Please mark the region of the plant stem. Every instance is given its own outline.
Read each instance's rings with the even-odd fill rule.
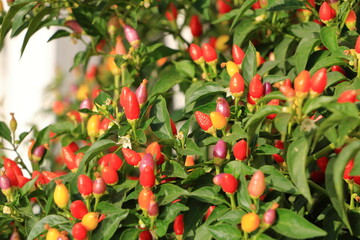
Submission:
[[[85,197],[85,200],[86,206],[89,212],[90,210],[91,212],[90,198],[89,197]]]
[[[310,180],[308,180],[309,185],[320,192],[323,193],[323,194],[328,196],[328,192],[325,190],[327,189],[325,189],[314,182]]]
[[[237,208],[235,198],[235,194],[233,193],[229,193],[231,194],[228,194],[230,198],[231,204],[231,209],[234,210]]]
[[[313,154],[307,158],[307,163],[312,162],[310,161],[316,160],[321,157],[325,156],[329,153],[333,151],[335,148],[335,144],[333,143],[331,143],[319,151]]]
[[[235,97],[235,120],[237,120],[238,106],[238,105],[240,98],[239,97]]]
[[[351,196],[350,202],[350,206],[349,209],[351,210],[355,209],[355,200],[354,202],[355,199],[358,195],[355,193],[354,192]]]

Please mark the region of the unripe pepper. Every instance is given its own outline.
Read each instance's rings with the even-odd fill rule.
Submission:
[[[150,168],[155,169],[155,162],[153,157],[151,153],[146,153],[142,158],[139,165],[139,169],[140,173],[145,167],[152,167]]]
[[[336,17],[336,13],[334,9],[325,1],[321,4],[319,11],[319,15],[320,19],[322,22],[326,23]]]
[[[95,229],[98,225],[99,217],[99,213],[94,212],[90,212],[86,214],[83,217],[81,222],[84,227],[85,227],[87,231],[91,231]]]
[[[66,208],[69,200],[70,199],[70,195],[68,190],[65,185],[64,185],[60,179],[54,182],[56,182],[56,186],[54,192],[54,201],[59,208]]]
[[[234,44],[232,48],[232,56],[233,60],[237,65],[241,65],[245,55],[244,51],[238,46]]]
[[[99,197],[105,193],[106,189],[106,184],[104,179],[98,173],[94,175],[96,177],[94,181],[93,182],[93,193],[95,197]]]
[[[223,161],[226,157],[227,153],[227,149],[226,144],[221,138],[216,144],[213,151],[214,163],[215,166],[221,166],[223,162]]]
[[[203,54],[202,53],[202,49],[197,44],[191,43],[193,44],[190,44],[189,48],[189,52],[190,56],[192,59],[196,64],[200,64],[204,62]]]
[[[84,225],[80,222],[78,223],[77,223],[73,226],[72,231],[72,236],[77,240],[82,240],[86,239],[87,235],[87,230]]]
[[[0,187],[2,191],[2,192],[6,197],[8,201],[11,201],[12,195],[12,188],[11,190],[12,185],[10,179],[5,175],[1,175],[0,178]]]
[[[194,37],[199,37],[201,36],[203,32],[202,25],[200,21],[198,16],[197,15],[193,15],[191,18],[190,23],[190,28],[191,32]]]
[[[45,224],[45,229],[47,230],[46,239],[47,240],[57,240],[57,238],[61,235],[60,231],[55,228],[51,228],[48,224]]]
[[[216,101],[217,105],[216,103],[216,112],[218,112],[222,114],[225,118],[229,118],[231,113],[230,110],[229,104],[228,103],[225,98],[221,97],[218,97]]]
[[[115,64],[115,60],[116,50],[114,49],[112,49],[109,54],[111,56],[108,56],[106,62],[107,66],[110,71],[114,76],[118,75],[118,77],[121,73],[121,68],[117,66],[116,62]]]
[[[256,213],[252,212],[250,213],[248,213],[242,216],[241,221],[241,229],[245,232],[250,233],[254,231],[259,227],[260,223],[260,219],[258,215]]]
[[[239,71],[240,71],[238,66],[235,62],[231,61],[229,61],[225,63],[227,72],[230,77],[232,77],[235,73],[239,73]],[[222,65],[223,67],[223,64]]]
[[[225,128],[227,124],[227,121],[225,117],[219,112],[212,112],[210,113],[210,117],[212,124],[212,126],[216,129],[221,130]]]
[[[294,89],[297,97],[306,97],[309,92],[310,88],[310,75],[309,71],[305,70],[304,70],[298,74],[294,81]]]
[[[76,200],[70,204],[70,211],[73,217],[80,220],[82,219],[84,215],[88,213],[88,210],[85,203],[84,202],[80,200]]]
[[[155,196],[152,191],[148,188],[143,188],[140,192],[138,197],[138,201],[140,208],[147,211],[148,210],[150,205],[150,201],[154,199],[155,197]]]
[[[251,198],[256,199],[260,197],[264,192],[266,187],[265,178],[265,176],[262,171],[258,170],[253,175],[249,183],[248,187],[248,191]]]
[[[107,23],[107,31],[112,38],[118,34],[120,27],[119,18],[116,16],[112,16]]]
[[[140,105],[140,108],[147,100],[147,90],[146,86],[148,82],[145,78],[137,89],[136,92],[136,96]]]
[[[152,188],[155,184],[155,177],[154,170],[153,168],[149,166],[145,166],[140,172],[140,180],[139,178],[140,185],[141,185],[145,188]]]
[[[230,81],[229,86],[231,94],[236,98],[241,98],[244,92],[244,80],[240,73],[236,73],[231,77]]]
[[[135,120],[139,119],[140,113],[140,106],[136,96],[134,92],[131,91],[126,94],[126,99],[124,109],[126,118],[130,124],[133,121],[137,121]]]
[[[126,148],[122,148],[122,152],[125,159],[127,163],[133,166],[137,166],[141,160],[141,156],[135,151],[131,149]]]
[[[118,176],[117,171],[113,168],[109,166],[106,166],[102,169],[101,174],[102,172],[102,176],[106,184],[113,185],[117,183],[118,181]]]
[[[80,193],[83,197],[84,198],[88,197],[89,196],[93,193],[93,183],[91,179],[86,175],[83,174],[78,176],[77,186]]]
[[[261,81],[261,76],[258,74],[256,74],[251,81],[249,85],[249,94],[251,98],[255,101],[263,96],[264,89],[263,85]]]
[[[184,219],[183,221],[184,216],[185,215],[181,214],[179,215],[175,218],[173,228],[174,228],[174,232],[176,236],[176,239],[178,240],[182,239],[182,238],[184,231]]]
[[[149,144],[145,151],[145,153],[150,153],[153,157],[157,165],[161,165],[164,161],[164,157],[162,153],[161,152],[161,148],[158,142],[154,142],[150,144]]]
[[[237,160],[241,160],[242,161],[246,159],[248,155],[248,146],[246,141],[242,139],[242,140],[239,141],[234,145],[233,150],[234,155]]]
[[[199,125],[204,131],[213,134],[215,130],[212,124],[212,122],[210,116],[206,114],[196,110],[195,115],[197,122]]]
[[[90,138],[94,139],[98,137],[99,135],[100,126],[101,116],[99,115],[92,115],[89,119],[87,123],[87,133]]]
[[[136,30],[132,27],[126,24],[123,24],[124,32],[125,36],[127,40],[133,48],[138,48],[140,44],[140,39]]]
[[[316,72],[315,73],[311,78],[310,83],[310,87],[311,91],[310,93],[312,97],[322,94],[325,88],[327,83],[327,79],[326,68],[322,68]]]

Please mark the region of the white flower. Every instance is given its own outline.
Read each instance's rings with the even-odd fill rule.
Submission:
[[[308,132],[309,132],[314,129],[316,128],[316,124],[315,124],[314,120],[312,120],[308,118],[304,119],[301,123],[300,129],[303,131]]]
[[[3,209],[3,213],[6,214],[11,214],[11,208],[7,206],[4,206]]]
[[[125,135],[127,136],[121,136],[117,144],[122,145],[123,148],[127,148],[132,149],[132,146],[131,141],[129,135]]]

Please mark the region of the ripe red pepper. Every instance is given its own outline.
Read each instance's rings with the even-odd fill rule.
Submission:
[[[322,68],[316,72],[311,78],[310,83],[311,94],[315,96],[321,94],[324,90],[326,86],[327,82],[327,79],[326,68]]]
[[[81,222],[77,223],[73,226],[72,231],[72,236],[77,240],[83,240],[87,238],[87,230]]]
[[[141,185],[146,188],[152,188],[155,184],[155,177],[154,170],[153,168],[149,166],[145,166],[140,172],[140,178],[139,180]]]
[[[353,103],[357,101],[357,94],[356,90],[347,90],[340,94],[340,95],[337,101],[339,103],[343,103],[348,102]]]
[[[106,184],[113,185],[117,183],[118,181],[118,176],[117,171],[113,168],[109,166],[105,166],[102,170],[102,176]]]
[[[197,44],[191,43],[193,44],[190,44],[189,48],[189,52],[190,56],[195,63],[198,64],[202,63],[204,61],[203,56],[202,49]]]
[[[346,180],[350,180],[354,178],[353,176],[350,176],[350,172],[351,172],[354,165],[354,159],[351,159],[347,164],[344,170],[343,177]]]
[[[221,173],[217,175],[216,175],[213,180],[214,184],[219,185],[223,188],[222,189],[224,192],[232,194],[232,193],[236,192],[236,191],[238,187],[238,181],[232,174],[226,173]]]
[[[211,63],[217,61],[217,54],[215,50],[210,44],[206,43],[205,42],[202,46],[202,52],[204,59],[207,63]]]
[[[285,85],[282,86],[281,85],[279,89],[288,100],[292,100],[295,96],[295,92],[293,88]]]
[[[38,185],[36,186],[42,185],[46,183],[45,179],[41,172],[40,172],[36,170],[35,169],[32,173],[32,179],[35,179],[38,175],[38,177],[35,184]]]
[[[315,170],[310,173],[310,179],[313,181],[318,184],[323,184],[325,180],[325,173],[323,171],[319,170]]]
[[[213,210],[214,210],[216,206],[213,205],[209,207],[205,215],[203,220],[206,221],[211,214]]]
[[[204,131],[209,132],[214,132],[211,120],[209,115],[206,114],[199,111],[196,111],[195,114],[196,119],[199,125]]]
[[[280,102],[280,100],[278,99],[273,99],[266,104],[269,105],[278,106]],[[275,114],[271,114],[266,117],[268,119],[273,119],[275,118],[277,114],[273,113]]]
[[[191,18],[190,23],[190,28],[191,32],[194,37],[200,37],[202,35],[203,31],[202,25],[200,21],[198,16],[197,15],[193,15]]]
[[[177,18],[177,9],[174,3],[172,2],[170,2],[166,9],[165,13],[165,17],[169,20],[168,21],[172,22],[173,21],[175,22]]]
[[[122,152],[125,159],[127,163],[133,166],[137,166],[141,160],[141,158],[140,154],[135,151],[131,149],[126,148],[122,148]]]
[[[229,86],[231,94],[236,98],[241,98],[244,92],[244,80],[240,73],[236,73],[231,77],[230,81]]]
[[[127,100],[127,95],[130,91],[131,92],[130,88],[126,87],[123,87],[121,91],[120,96],[119,102],[122,107],[125,108],[125,104]]]
[[[139,118],[140,114],[140,106],[135,93],[131,91],[126,94],[126,99],[124,109],[127,120],[130,121],[136,120]]]
[[[284,162],[284,159],[281,155],[277,154],[273,154],[272,156],[275,161],[280,164]]]
[[[253,175],[249,183],[248,187],[248,191],[251,198],[256,199],[260,197],[264,192],[266,187],[265,178],[265,176],[262,171],[258,170]]]
[[[83,174],[78,176],[77,186],[80,193],[84,198],[91,195],[93,192],[93,183],[91,179],[86,175]]]
[[[224,14],[229,12],[233,9],[232,8],[229,4],[230,4],[230,0],[217,0],[216,4],[218,12],[221,14]]]
[[[239,65],[242,64],[243,58],[244,60],[245,53],[240,47],[234,44],[232,48],[232,57],[234,62]]]
[[[355,12],[353,11],[355,10],[350,10],[350,11],[346,19],[345,23],[348,29],[352,31],[356,31],[356,23],[357,17]]]
[[[360,36],[359,36],[356,41],[355,45],[355,49],[356,53],[360,54]]]
[[[21,176],[23,176],[23,174],[21,170],[15,161],[12,160],[3,156],[2,158],[3,158],[4,163],[4,167],[6,171],[10,169],[12,169],[16,177]]]
[[[233,150],[234,155],[237,160],[241,160],[242,161],[246,159],[248,155],[248,147],[247,142],[243,139],[239,141],[234,145]]]
[[[73,30],[74,33],[79,34],[80,34],[84,32],[82,28],[76,20],[69,20],[67,21],[63,24]]]
[[[18,180],[18,185],[21,189],[28,181],[29,183],[30,179],[26,177],[21,175],[22,176],[18,176],[17,178]]]
[[[173,120],[170,118],[170,122],[173,135],[177,135],[177,129],[175,124]]]
[[[327,165],[329,161],[328,157],[324,156],[325,157],[322,157],[318,159],[317,160],[317,164],[321,171],[325,172],[326,170]]]
[[[152,191],[148,188],[143,188],[140,192],[138,197],[138,201],[140,208],[144,210],[148,210],[150,205],[150,201],[154,199],[155,197],[155,196]]]
[[[335,71],[342,73],[344,76],[346,75],[345,70],[341,67],[337,65],[334,66],[333,65],[331,69],[333,73]]]
[[[184,216],[185,215],[181,214],[179,215],[175,218],[173,228],[174,228],[174,232],[177,236],[182,236],[184,232],[184,219],[183,221]],[[179,239],[178,237],[176,238]],[[181,237],[180,239],[182,239]]]
[[[150,153],[153,157],[154,158],[157,165],[161,165],[164,161],[164,157],[162,153],[161,152],[161,148],[158,142],[154,142],[150,144],[149,144],[145,151],[145,153]]]
[[[59,177],[59,175],[53,172],[47,171],[42,171],[42,175],[43,175],[46,182],[47,183],[48,183],[54,179],[58,177]]]
[[[84,215],[88,213],[88,210],[85,203],[84,202],[80,200],[76,200],[70,204],[70,211],[73,217],[75,217],[77,219],[81,220]]]
[[[71,170],[75,169],[75,157],[76,159],[75,151],[79,150],[78,149],[78,145],[77,147],[76,143],[73,142],[67,146],[63,147],[62,148],[62,153],[64,161],[69,170]]]
[[[319,11],[319,14],[320,20],[324,22],[325,23],[331,20],[336,17],[336,13],[334,9],[325,1],[321,4]]]
[[[310,89],[310,73],[306,70],[302,70],[295,79],[294,82],[294,89],[297,96],[299,95],[303,95],[308,93]]]
[[[261,81],[261,76],[258,74],[256,74],[251,81],[249,85],[249,94],[251,98],[255,101],[263,96],[264,89],[263,85]]]

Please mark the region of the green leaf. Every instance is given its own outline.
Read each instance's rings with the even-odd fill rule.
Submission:
[[[27,240],[32,240],[38,237],[42,234],[46,232],[45,228],[44,230],[44,225],[47,224],[48,224],[52,227],[56,227],[62,225],[70,223],[68,222],[70,221],[61,216],[57,215],[49,215],[45,217],[44,217],[33,226],[28,236],[27,235]]]
[[[169,90],[175,85],[183,81],[184,80],[183,76],[176,71],[174,67],[173,67],[166,71],[159,76],[158,79],[159,79],[153,86],[150,91],[149,98],[150,98],[156,95],[165,93]]]
[[[238,13],[234,19],[230,28],[230,32],[231,31],[238,21],[241,16],[249,9],[250,9],[252,5],[257,1],[255,0],[246,0],[241,6],[241,8],[240,8]]]
[[[176,185],[168,183],[160,185],[159,190],[160,191],[156,194],[157,198],[157,201],[160,206],[163,205],[165,205],[173,201],[179,197],[182,196],[186,196],[190,193],[189,192],[182,188]]]
[[[243,70],[242,75],[244,79],[247,83],[251,83],[250,82],[255,75],[257,70],[256,50],[250,40],[249,43],[249,44],[245,54],[245,56],[242,63],[242,68]]]
[[[303,38],[300,42],[297,48],[295,55],[295,61],[296,72],[299,73],[303,70],[305,70],[308,59],[310,55],[314,50],[314,47],[320,43],[319,39],[315,39],[311,38],[312,39],[307,38]]]
[[[289,77],[286,76],[280,75],[266,75],[268,76],[264,76],[263,81],[264,82],[274,83],[285,80],[285,79]]]
[[[278,64],[282,61],[276,60],[274,61],[267,61],[261,65],[261,67],[257,72],[258,74],[262,76],[264,75],[273,69],[278,66]]]
[[[12,139],[11,134],[11,132],[9,128],[5,122],[0,121],[0,137],[4,138],[6,140],[11,143]]]
[[[291,26],[289,29],[294,35],[300,38],[306,38],[308,39],[313,38],[317,38],[319,37],[319,33],[321,28],[319,24],[312,22],[305,22],[307,23],[303,23],[292,25]]]
[[[187,178],[188,175],[184,169],[184,167],[176,161],[172,160],[168,160],[170,161],[166,161],[163,165],[162,163],[162,174],[166,175],[168,177],[174,177],[183,178]]]
[[[212,187],[206,186],[191,192],[190,196],[199,200],[203,202],[209,203],[215,205],[224,204],[222,203],[227,203],[223,196],[219,195]]]
[[[188,138],[186,140],[186,145],[184,149],[182,149],[179,151],[181,155],[199,155],[199,156],[203,155],[202,151],[201,150],[192,139]]]
[[[304,137],[295,140],[290,144],[287,152],[286,159],[288,166],[289,172],[291,179],[302,195],[312,204],[312,199],[307,179],[306,170],[306,162],[309,149],[309,145],[308,140]]]
[[[61,29],[57,31],[48,39],[47,43],[48,42],[49,42],[55,39],[61,38],[64,37],[70,36],[70,32],[69,32],[65,30]]]
[[[86,61],[86,57],[87,55],[86,51],[80,51],[75,55],[74,60],[74,62],[70,69],[70,71]]]
[[[192,92],[191,91],[190,96],[187,91],[185,103],[186,105],[191,103],[202,97],[212,94],[215,94],[219,92],[224,92],[225,90],[224,88],[215,83],[209,82],[201,84],[200,82],[201,85]]]
[[[322,27],[320,31],[320,36],[321,40],[325,47],[331,51],[331,52],[335,51],[338,47],[338,43],[336,31],[337,31],[337,29],[333,27],[329,27],[325,26],[326,27]]]
[[[310,69],[310,73],[313,74],[317,71],[322,68],[327,68],[335,65],[339,65],[342,66],[348,64],[341,58],[336,57],[331,56],[323,58],[316,62],[316,64]]]
[[[22,8],[16,13],[12,21],[11,32],[10,38],[12,38],[16,36],[20,33],[28,26],[29,22],[29,19],[25,16],[38,4],[33,2],[34,3],[31,3]]]
[[[350,175],[355,176],[359,176],[360,174],[360,151],[359,151],[354,158],[354,165],[352,170],[351,171]]]
[[[159,237],[162,237],[167,233],[168,227],[175,219],[179,214],[181,212],[183,212],[189,210],[189,208],[183,204],[179,203],[181,202],[177,202],[175,203],[169,204],[165,206],[161,209],[160,213],[156,221],[156,232]]]
[[[260,99],[258,103],[265,103],[270,102],[268,101],[275,99],[284,100],[288,99],[279,91],[276,91],[272,92],[264,96]]]
[[[344,193],[343,174],[345,167],[350,159],[354,157],[359,151],[360,147],[360,140],[357,140],[350,143],[343,148],[336,159],[335,158],[331,158],[326,169],[325,176],[325,186],[331,201],[335,209],[339,215],[343,222],[347,227],[352,234],[352,232],[346,211]]]
[[[34,17],[31,20],[29,24],[28,29],[24,38],[23,43],[21,49],[21,55],[22,55],[31,36],[36,32],[48,21],[50,21],[50,18],[46,19],[42,21],[43,18],[48,15],[54,11],[55,10],[49,7],[45,7]]]
[[[268,5],[266,9],[266,10],[271,11],[277,11],[284,10],[288,11],[291,10],[295,10],[303,7],[304,5],[302,1],[296,0],[268,0]]]
[[[195,75],[195,66],[193,62],[189,60],[184,60],[180,61],[177,61],[173,62],[175,65],[177,71],[183,73],[183,74],[189,76],[187,77],[193,78]]]
[[[276,223],[272,227],[273,230],[280,234],[290,238],[299,239],[305,239],[326,236],[326,232],[291,210],[279,208],[275,211],[277,211],[278,218]]]
[[[236,27],[234,31],[234,35],[233,40],[235,45],[242,46],[248,35],[252,32],[259,28],[259,25],[253,23],[252,19],[245,19],[245,20],[240,22]]]
[[[332,85],[344,80],[348,80],[342,73],[335,71],[333,72],[328,72],[327,75],[327,83],[326,88],[327,88]]]
[[[109,105],[106,103],[110,102],[111,99],[112,101],[112,97],[107,93],[103,91],[102,90],[94,100],[94,103],[100,106],[105,105]]]
[[[25,184],[20,190],[20,191],[21,196],[23,196],[29,192],[34,186],[34,184],[38,178],[38,176],[36,176],[36,177]]]
[[[313,111],[319,108],[324,107],[330,103],[334,101],[334,99],[333,97],[325,96],[321,96],[312,99],[308,99],[302,109],[304,115],[307,115]]]
[[[282,136],[283,140],[287,134],[288,124],[292,116],[288,113],[278,113],[274,120],[275,129],[276,128]]]
[[[188,177],[183,180],[182,183],[183,184],[188,184],[192,183],[196,181],[202,176],[206,174],[203,168],[197,168],[192,171],[191,172],[188,176]]]
[[[57,134],[68,133],[69,133],[74,130],[76,126],[72,123],[68,121],[59,121],[49,126],[49,129],[53,132]]]
[[[265,165],[259,168],[266,176],[266,186],[269,188],[274,189],[280,192],[286,192],[292,194],[299,194],[299,192],[290,180],[287,178],[278,170],[273,166],[269,165]]]
[[[33,128],[33,126],[29,131],[21,133],[19,136],[19,145],[28,135],[28,134],[32,132]]]
[[[220,223],[220,224],[209,226],[207,227],[209,231],[215,239],[220,240],[237,240],[242,238],[242,235],[238,227],[235,226],[237,225],[231,225],[223,223]]]
[[[170,116],[167,107],[167,103],[165,99],[161,96],[159,96],[155,101],[150,111],[150,117],[155,117],[150,126],[155,135],[161,139],[172,139],[173,137],[170,121]]]
[[[238,209],[234,209],[236,210],[231,210],[227,212],[222,216],[218,218],[219,223],[220,222],[223,222],[236,225],[240,223],[241,221],[242,216],[246,213],[245,211]]]
[[[197,227],[195,232],[195,236],[194,240],[212,240],[212,236],[205,225],[200,225],[202,226]]]
[[[119,239],[120,240],[138,240],[139,233],[142,232],[139,229],[135,228],[129,228],[125,230],[124,230],[121,235]]]
[[[260,145],[260,146],[256,148],[256,154],[259,155],[268,155],[279,154],[281,150],[271,145],[265,144],[264,145]]]

